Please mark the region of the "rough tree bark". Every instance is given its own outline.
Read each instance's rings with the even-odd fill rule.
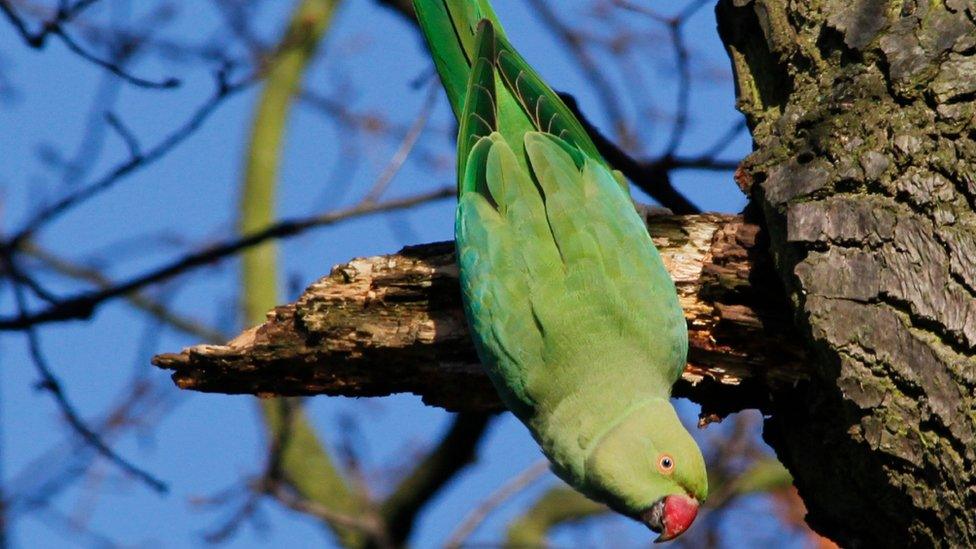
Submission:
[[[226,345],[201,345],[155,358],[155,364],[174,370],[173,378],[181,388],[204,391],[284,395],[325,394],[355,396],[378,396],[407,391],[421,395],[425,402],[454,410],[496,410],[502,407],[476,358],[461,308],[453,242],[410,247],[394,255],[357,259],[335,267],[330,274],[309,287],[297,302],[270,311],[267,322],[248,331]],[[648,215],[648,227],[676,283],[689,324],[691,349],[685,376],[675,393],[702,402],[707,419],[747,407],[768,409],[772,388],[792,385],[806,378],[786,304],[775,289],[779,285],[769,262],[754,256],[765,247],[756,227],[735,216],[705,215],[680,217]]]
[[[771,255],[792,301],[796,325],[805,337],[810,359],[811,381],[776,397],[763,434],[789,469],[808,508],[811,527],[847,546],[976,546],[976,395],[976,102],[976,27],[973,1],[797,0],[793,2],[722,0],[718,7],[719,28],[734,67],[739,105],[751,128],[756,148],[737,174],[737,181],[750,194],[753,218],[769,232]]]

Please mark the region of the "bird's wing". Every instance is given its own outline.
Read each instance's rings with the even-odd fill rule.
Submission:
[[[459,135],[460,192],[456,230],[463,291],[469,319],[481,356],[510,407],[528,409],[544,399],[565,393],[572,384],[594,379],[599,383],[622,383],[616,374],[659,378],[652,383],[667,390],[683,363],[683,324],[671,281],[633,205],[601,158],[586,147],[589,137],[577,135],[578,122],[546,85],[511,53],[510,47],[492,37],[490,24],[482,23],[478,33],[478,56],[472,68]],[[498,112],[500,91],[514,97],[537,130],[523,133],[521,146],[514,150],[500,125],[506,121]]]

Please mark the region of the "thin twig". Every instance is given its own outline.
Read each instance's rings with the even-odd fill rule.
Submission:
[[[712,146],[700,155],[699,158],[706,158],[713,159],[718,157],[734,140],[739,134],[746,130],[747,126],[744,117],[735,122],[722,134],[715,141]]]
[[[273,482],[264,487],[264,492],[273,497],[287,507],[298,512],[316,517],[325,522],[338,525],[348,529],[363,532],[375,540],[385,540],[385,532],[381,524],[376,521],[371,514],[351,515],[335,511],[317,502],[301,497],[290,490],[282,482]],[[379,544],[383,547],[394,547],[388,542]]]
[[[415,525],[417,516],[424,507],[456,474],[475,460],[477,447],[494,415],[489,413],[471,412],[463,412],[456,416],[450,428],[432,451],[412,469],[383,503],[380,510],[390,541],[399,546],[404,545]]]
[[[682,34],[682,24],[685,19],[677,19],[668,25],[668,30],[675,53],[675,61],[678,73],[678,93],[675,120],[669,140],[664,155],[666,157],[673,156],[679,147],[683,138],[688,125],[691,88],[691,76],[689,60],[689,53]]]
[[[87,470],[93,458],[98,455],[98,451],[69,431],[68,439],[53,446],[24,466],[10,479],[8,504],[11,517],[16,518],[46,506]],[[120,394],[121,400],[98,420],[89,422],[103,441],[109,441],[121,435],[123,430],[143,426],[151,412],[157,416],[171,409],[174,402],[180,400],[162,383],[154,383],[144,378],[135,380],[123,388]]]
[[[108,71],[129,83],[141,88],[170,89],[178,87],[182,83],[179,79],[171,77],[158,81],[150,80],[130,74],[117,63],[100,58],[84,49],[80,44],[70,37],[62,26],[53,27],[52,33],[59,37],[68,49],[80,57]]]
[[[26,22],[15,12],[10,4],[10,0],[0,0],[0,9],[25,41],[33,48],[39,48],[44,46],[47,36],[53,32],[52,28],[69,22],[86,9],[99,0],[81,0],[69,6],[62,5],[56,12],[55,17],[44,23],[41,30],[36,33],[32,33],[27,29]]]
[[[217,505],[226,503],[235,492],[239,493],[243,491],[245,498],[244,502],[218,527],[203,534],[203,539],[207,542],[213,544],[223,543],[236,533],[244,522],[249,519],[255,521],[258,514],[262,493],[250,487],[237,485],[232,489],[216,496],[195,501],[194,503],[208,505]]]
[[[579,109],[575,98],[567,94],[560,94],[561,98],[574,113],[593,140],[599,151],[608,162],[635,185],[672,212],[679,215],[700,213],[700,209],[674,188],[670,180],[669,172],[673,158],[664,157],[655,162],[643,163],[636,160],[607,138],[589,122]]]
[[[106,301],[187,272],[195,268],[221,260],[238,252],[268,240],[290,237],[312,228],[326,226],[357,217],[407,208],[433,201],[451,197],[456,193],[453,185],[403,198],[390,200],[374,204],[359,204],[352,207],[323,214],[281,221],[257,232],[210,246],[203,250],[186,255],[154,270],[101,290],[86,292],[64,299],[33,314],[22,309],[17,316],[0,317],[0,330],[19,330],[42,323],[89,317],[97,307]]]
[[[576,59],[579,67],[599,97],[602,105],[615,131],[627,146],[631,145],[632,137],[629,130],[625,115],[620,107],[621,103],[617,94],[590,54],[586,49],[579,33],[562,22],[545,0],[526,0],[534,7],[535,11],[567,49]]]
[[[683,27],[690,17],[702,7],[709,0],[696,0],[687,4],[676,16],[668,17],[646,7],[634,4],[626,0],[612,0],[614,4],[622,8],[647,16],[653,20],[666,26],[675,54],[675,61],[678,73],[678,92],[675,122],[663,157],[673,157],[680,145],[687,128],[691,88],[691,75],[689,57],[689,51],[683,33]]]
[[[126,145],[131,159],[142,159],[142,155],[141,148],[137,138],[118,116],[112,112],[105,112],[105,118],[107,123],[122,139]]]
[[[173,311],[162,303],[140,293],[133,292],[125,296],[126,300],[134,307],[152,315],[172,328],[205,341],[214,343],[227,341],[227,335],[219,331],[205,325],[194,319],[182,316]],[[35,258],[44,266],[62,275],[75,279],[90,282],[103,289],[111,287],[113,281],[98,270],[74,263],[40,247],[31,241],[22,245],[21,250],[25,255]]]
[[[485,499],[466,516],[444,544],[447,549],[457,549],[466,544],[467,540],[480,526],[488,516],[507,501],[528,487],[549,470],[549,462],[545,459],[540,459],[520,473],[508,481]]]
[[[54,16],[43,23],[41,28],[38,32],[34,33],[29,30],[25,21],[14,9],[9,0],[0,0],[0,10],[14,27],[28,46],[35,49],[44,47],[47,37],[53,35],[59,38],[69,50],[86,60],[106,70],[128,82],[138,87],[154,89],[170,89],[180,85],[180,80],[171,77],[158,81],[145,79],[128,73],[120,64],[100,58],[85,49],[66,33],[65,25],[82,11],[98,0],[85,0],[77,2],[69,6],[63,6],[56,11]]]
[[[362,204],[375,204],[386,190],[393,179],[399,172],[423,132],[429,119],[438,96],[439,86],[437,80],[432,80],[420,112],[407,132],[400,145],[370,189],[362,200]]]
[[[168,489],[165,483],[146,471],[136,466],[111,449],[98,434],[91,430],[78,413],[67,397],[58,378],[48,364],[42,352],[39,337],[34,326],[28,326],[24,328],[27,339],[29,353],[41,378],[40,387],[52,394],[57,404],[68,423],[77,434],[104,457],[124,471],[140,480],[157,492],[165,493]],[[26,311],[27,301],[21,284],[13,283],[13,289],[18,310],[22,316]]]
[[[676,20],[680,21],[685,20],[711,0],[696,0],[688,3],[676,16],[666,16],[648,7],[636,4],[628,0],[611,0],[611,2],[619,7],[645,15],[663,24],[668,24]]]
[[[22,271],[20,267],[11,257],[3,262],[5,273],[10,279],[16,283],[22,284],[33,292],[36,296],[50,304],[58,302],[58,297],[44,287],[38,282]]]
[[[43,226],[50,223],[74,207],[109,189],[125,177],[157,161],[190,136],[198,129],[226,98],[246,88],[254,79],[246,78],[239,82],[233,83],[228,82],[224,71],[219,71],[215,76],[215,90],[209,99],[181,126],[143,155],[131,157],[114,168],[97,180],[36,213],[3,247],[10,249],[15,248],[23,241],[29,238]]]

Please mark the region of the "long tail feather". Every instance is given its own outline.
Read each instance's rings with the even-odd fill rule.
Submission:
[[[469,78],[463,112],[460,118],[460,124],[457,151],[458,155],[458,172],[460,177],[465,174],[471,148],[481,139],[488,136],[497,130],[497,103],[494,62],[495,52],[495,36],[493,26],[488,20],[482,20],[478,27],[476,39],[476,55]],[[471,188],[463,178],[459,177],[459,190],[462,194]]]
[[[484,18],[492,22],[496,35],[504,35],[500,24],[488,0],[413,0],[416,15],[431,52],[435,65],[456,117],[461,119],[470,72],[477,54],[476,37],[478,24]]]

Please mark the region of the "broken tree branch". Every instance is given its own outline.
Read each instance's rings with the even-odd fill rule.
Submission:
[[[380,396],[407,391],[422,396],[426,403],[453,410],[472,411],[496,410],[502,408],[474,353],[461,307],[453,242],[408,247],[393,255],[356,259],[335,267],[329,275],[312,284],[296,302],[273,309],[263,325],[252,328],[225,345],[201,345],[155,357],[154,364],[173,371],[173,379],[180,388],[209,392],[273,395],[313,395]],[[760,229],[736,216],[710,214],[687,216],[646,215],[649,231],[674,278],[689,325],[690,352],[688,366],[674,393],[703,404],[703,417],[718,417],[743,408],[766,408],[773,388],[805,380],[802,352],[794,333],[778,282],[763,254]]]

